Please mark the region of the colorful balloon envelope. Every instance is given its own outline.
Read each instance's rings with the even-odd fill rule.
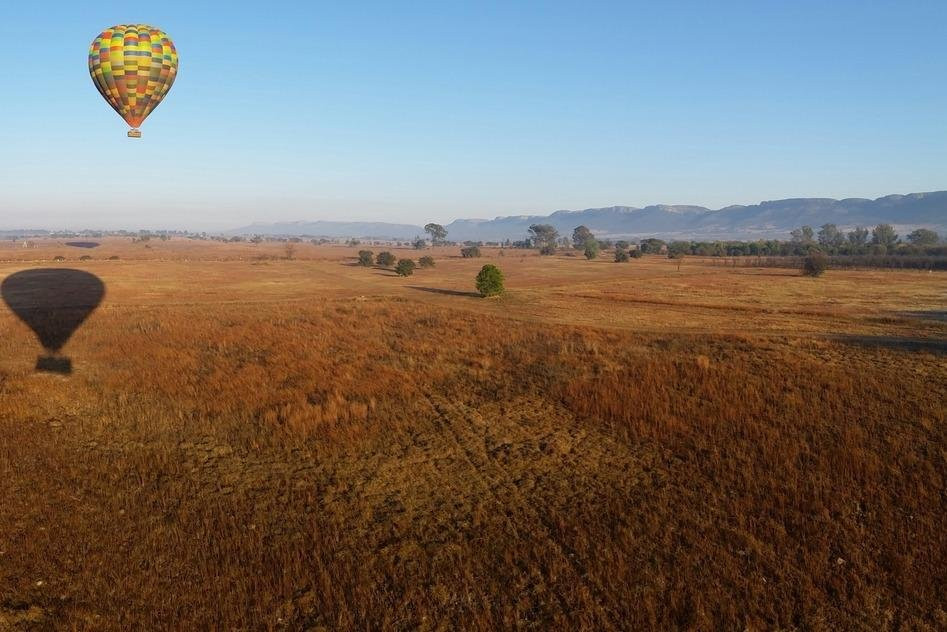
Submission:
[[[140,24],[114,26],[102,32],[91,44],[89,54],[89,70],[95,86],[106,101],[132,128],[127,134],[131,137],[140,137],[141,133],[137,128],[165,97],[175,80],[178,67],[178,56],[174,45],[166,33],[156,27]]]

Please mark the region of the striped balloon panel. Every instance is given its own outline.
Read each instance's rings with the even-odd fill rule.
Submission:
[[[118,25],[105,30],[92,42],[89,52],[89,71],[95,85],[102,96],[130,126],[137,127],[158,105],[170,89],[177,75],[178,57],[174,45],[166,33],[154,27],[138,24],[134,25]]]

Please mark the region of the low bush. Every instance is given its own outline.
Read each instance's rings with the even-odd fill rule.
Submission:
[[[395,270],[398,275],[405,277],[412,275],[416,267],[416,265],[414,261],[410,259],[400,259],[397,264]]]
[[[503,293],[504,289],[502,272],[494,264],[487,264],[481,269],[476,278],[475,284],[478,291],[483,297],[495,296]]]
[[[812,252],[803,259],[803,274],[807,276],[818,277],[824,273],[828,266],[828,257],[820,252]]]

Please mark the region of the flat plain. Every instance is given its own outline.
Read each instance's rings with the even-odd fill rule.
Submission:
[[[944,629],[947,625],[947,491],[947,273],[900,270],[831,270],[816,280],[787,269],[734,267],[725,260],[648,256],[625,263],[484,247],[482,259],[462,259],[456,247],[415,251],[382,247],[229,243],[108,238],[86,250],[46,238],[29,250],[11,242],[0,243],[0,278],[25,269],[63,267],[93,272],[106,285],[105,299],[63,349],[75,368],[69,377],[33,371],[40,348],[32,331],[4,307],[0,313],[0,629],[393,629],[397,630],[594,629]],[[362,248],[412,258],[429,253],[437,264],[403,279],[387,269],[355,265]],[[497,300],[477,297],[472,279],[488,261],[503,269],[508,292]]]

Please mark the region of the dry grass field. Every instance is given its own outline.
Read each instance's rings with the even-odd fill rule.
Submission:
[[[354,264],[356,248],[297,244],[289,261],[281,244],[226,244],[176,239],[145,244],[109,238],[92,250],[41,239],[33,250],[0,243],[0,279],[23,269],[67,267],[94,273],[106,285],[105,299],[64,348],[75,370],[68,376],[33,371],[40,348],[31,330],[0,305],[0,630],[375,630],[669,630],[947,630],[947,274],[915,271],[831,271],[816,280],[789,270],[720,267],[705,261],[646,257],[626,263],[486,248],[482,259],[460,259],[456,248],[434,249],[435,266],[406,278]],[[473,295],[473,276],[488,261],[504,270],[508,293],[490,300]]]

